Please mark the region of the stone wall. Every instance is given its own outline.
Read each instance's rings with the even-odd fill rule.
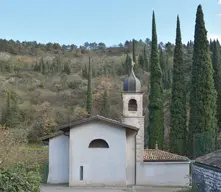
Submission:
[[[199,192],[216,192],[221,191],[221,169],[214,168],[212,167],[197,163],[194,163],[192,166],[192,182],[193,188],[197,188]]]

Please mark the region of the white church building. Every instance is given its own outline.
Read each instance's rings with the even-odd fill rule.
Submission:
[[[156,147],[155,149],[144,149],[144,127],[143,104],[143,94],[141,91],[141,84],[134,74],[132,66],[131,74],[125,79],[123,89],[123,114],[121,122],[110,119],[100,116],[93,116],[76,121],[60,127],[60,131],[52,135],[41,138],[41,140],[49,145],[49,172],[47,182],[51,184],[60,184],[67,183],[71,186],[131,186],[135,185],[158,186],[187,186],[190,184],[189,175],[190,160],[186,157],[181,156],[160,150]]]

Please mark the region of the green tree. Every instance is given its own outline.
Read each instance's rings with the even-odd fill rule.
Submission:
[[[71,72],[71,70],[68,62],[65,62],[63,72],[69,75]]]
[[[190,95],[190,115],[189,130],[188,153],[190,158],[199,156],[208,153],[214,149],[215,143],[214,136],[217,124],[216,117],[216,100],[217,96],[216,91],[214,86],[213,75],[213,68],[211,60],[209,47],[209,43],[207,39],[207,31],[205,27],[204,16],[201,4],[197,8],[195,29],[194,48],[193,56],[192,75],[192,83]],[[202,144],[201,141],[200,135],[205,138]],[[195,147],[198,146],[198,148]]]
[[[193,50],[193,46],[191,42],[188,42],[187,45],[183,51],[184,51],[184,59],[185,81],[186,85],[187,99],[187,103],[189,100],[189,94],[191,87],[191,70],[192,66]]]
[[[144,66],[145,68],[144,63],[144,59],[143,55],[139,55],[139,64],[140,68],[144,71],[145,69]]]
[[[182,155],[186,155],[186,139],[187,133],[186,120],[186,97],[185,76],[184,69],[182,43],[182,42],[179,17],[177,17],[176,43],[174,53],[173,77],[172,88],[172,94],[171,113],[171,117],[170,142],[170,150],[173,154],[174,153]]]
[[[217,129],[218,133],[221,129],[221,56],[220,58],[221,54],[220,46],[218,41],[213,41],[212,46],[213,46],[212,50],[212,62],[214,71],[213,75],[214,81],[214,85],[217,92],[217,102],[216,100],[217,106],[217,125],[218,125]]]
[[[164,61],[163,62],[162,64],[160,60],[161,66],[163,65],[162,72],[163,70],[163,87],[164,89],[168,89],[171,88],[172,80],[172,70],[173,56],[174,52],[173,54],[173,46],[170,42],[166,43],[165,48],[166,48],[165,51],[165,56],[163,56]]]
[[[136,75],[138,74],[139,70],[139,66],[138,62],[136,58],[136,49],[137,43],[133,38],[133,53],[132,58],[133,56],[133,61],[135,62],[134,71]]]
[[[131,64],[131,58],[127,52],[126,58],[124,63],[123,61],[124,74],[130,75],[128,74],[130,74],[130,70],[131,66],[130,68]]]
[[[148,72],[149,72],[150,68],[149,70],[149,64],[146,51],[146,46],[145,44],[143,53],[144,63],[144,70]]]
[[[88,78],[87,93],[87,100],[86,107],[88,114],[91,114],[92,110],[92,81],[91,83],[92,79],[92,75],[91,64],[91,58],[89,55],[89,59],[88,72]]]
[[[3,124],[9,127],[14,127],[20,123],[21,119],[21,115],[20,111],[18,107],[17,100],[17,96],[15,92],[11,91],[6,91],[5,94],[5,105],[3,109],[2,115],[1,124]]]
[[[41,58],[40,61],[39,66],[40,64],[40,73],[44,74],[45,70],[45,66],[43,58]]]
[[[136,62],[136,43],[134,39],[133,39],[132,43],[133,41],[133,61]]]
[[[155,20],[155,15],[153,11],[152,28],[152,34],[151,55],[151,66],[150,70],[151,74],[150,79],[150,87],[149,104],[148,109],[149,107],[149,124],[147,129],[148,131],[148,147],[150,148],[154,148],[157,141],[159,148],[163,149],[164,143],[164,124],[163,103],[163,99],[162,78],[162,71],[159,62],[158,50],[157,39],[156,25]]]
[[[162,48],[161,47],[159,48],[160,52],[160,56],[159,57],[161,70],[164,71],[164,61],[165,63],[164,58],[164,53]]]
[[[88,78],[88,70],[87,65],[84,65],[84,68],[82,70],[82,77],[84,78]]]
[[[108,95],[108,93],[106,89],[102,94],[101,103],[101,111],[100,112],[102,116],[107,117],[109,116],[110,106]]]

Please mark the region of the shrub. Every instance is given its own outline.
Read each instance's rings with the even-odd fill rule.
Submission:
[[[69,82],[68,83],[68,87],[71,89],[79,89],[79,88],[81,84],[81,80],[77,80]]]
[[[39,169],[40,167],[37,165],[32,166],[16,165],[16,166],[8,168],[4,168],[0,169],[0,191],[3,192],[40,192],[40,187],[41,177]]]

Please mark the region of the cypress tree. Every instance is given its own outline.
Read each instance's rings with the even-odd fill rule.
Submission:
[[[152,34],[151,55],[151,61],[150,74],[151,72],[150,79],[150,87],[149,104],[148,108],[149,110],[149,116],[148,135],[149,138],[148,143],[149,148],[154,148],[157,141],[159,148],[163,149],[164,142],[164,124],[163,103],[162,99],[163,99],[162,78],[162,71],[159,62],[158,50],[157,39],[156,25],[155,20],[155,15],[153,11],[152,26]]]
[[[63,72],[69,75],[71,72],[71,70],[68,62],[65,62],[63,70]]]
[[[214,41],[213,44],[212,60],[214,72],[213,76],[214,80],[214,85],[217,92],[217,115],[216,113],[217,122],[218,128],[217,126],[218,131],[217,129],[218,133],[221,129],[221,65],[220,48],[219,43],[218,41]]]
[[[215,146],[215,142],[216,118],[216,99],[217,95],[214,87],[213,74],[213,68],[211,60],[210,53],[209,42],[207,38],[207,31],[205,27],[204,16],[201,4],[197,9],[195,29],[194,44],[193,60],[192,71],[192,79],[190,95],[190,111],[189,134],[189,139],[188,143],[189,145],[189,149],[188,153],[190,158],[199,156],[208,153],[213,150]]]
[[[132,42],[133,46],[133,61],[136,62],[136,53],[135,40],[133,38],[133,44]]]
[[[20,123],[21,121],[21,116],[20,111],[18,107],[17,98],[16,98],[17,96],[15,92],[11,91],[7,91],[6,94],[6,99],[5,97],[6,102],[5,107],[3,109],[2,115],[1,124],[4,124],[9,127],[14,127]]]
[[[144,66],[145,68],[144,63],[144,57],[141,55],[139,55],[139,64],[140,68],[144,71],[145,69]]]
[[[131,64],[131,57],[127,54],[129,53],[127,53],[125,62],[123,63],[124,73],[128,75],[130,74],[130,70],[131,66],[130,68]]]
[[[102,95],[101,106],[101,115],[105,117],[108,117],[109,116],[110,106],[108,97],[108,93],[106,89]]]
[[[132,42],[133,46],[133,61],[135,62],[134,71],[136,75],[138,75],[139,69],[139,65],[136,58],[136,43],[134,39],[133,40],[133,44]],[[130,67],[131,69],[131,66]]]
[[[86,107],[88,114],[91,114],[92,110],[92,84],[91,86],[92,82],[91,84],[92,77],[91,62],[91,58],[89,55],[89,59],[88,74],[88,79],[87,94],[87,101],[86,105],[87,105]]]
[[[160,54],[159,59],[160,57],[160,64],[162,72],[164,71],[164,54],[162,49],[160,46],[159,51],[160,49]]]
[[[185,80],[185,76],[183,58],[182,42],[179,17],[177,17],[177,24],[176,39],[176,43],[174,53],[173,75],[172,90],[171,114],[171,119],[170,140],[170,150],[173,154],[174,153],[182,155],[185,155],[186,143],[186,110],[186,95]]]
[[[144,59],[144,70],[148,72],[149,72],[149,63],[147,57],[146,48],[146,44],[144,47],[144,51],[143,55]]]

